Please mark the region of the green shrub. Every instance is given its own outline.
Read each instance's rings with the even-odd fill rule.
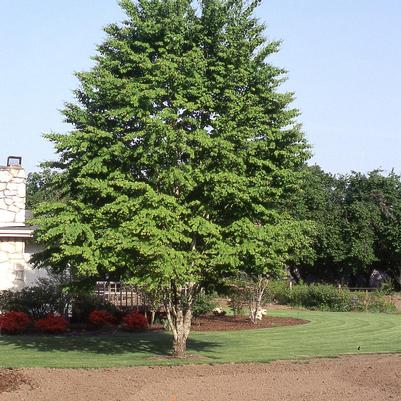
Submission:
[[[302,306],[311,309],[315,309],[331,311],[348,311],[352,310],[352,302],[349,302],[348,291],[339,291],[336,287],[327,285],[316,284],[316,285],[295,285],[290,292],[290,299],[291,305]]]
[[[386,295],[391,295],[393,292],[394,294],[394,289],[395,287],[393,282],[391,281],[386,281],[382,283],[381,284],[379,288],[380,292]]]
[[[75,295],[72,301],[72,313],[71,322],[76,323],[85,323],[89,322],[89,317],[91,312],[95,310],[102,310],[107,312],[114,316],[119,322],[123,316],[123,312],[118,310],[116,306],[112,304],[101,298],[91,294],[83,293],[78,295]]]
[[[244,310],[248,307],[248,301],[245,294],[241,291],[234,287],[235,288],[232,288],[229,294],[228,305],[232,311],[234,316],[239,316],[244,314]]]
[[[378,292],[371,293],[367,293],[362,291],[357,291],[353,292],[347,291],[350,295],[355,309],[352,310],[375,312],[386,313],[392,313],[398,311],[394,304],[386,299],[382,293]]]
[[[69,301],[68,297],[63,293],[61,289],[53,287],[48,282],[44,282],[40,285],[25,288],[20,291],[15,291],[5,290],[0,293],[0,310],[5,311],[15,311],[27,313],[30,316],[35,319],[42,319],[50,313],[54,313],[65,314]]]
[[[274,303],[285,305],[290,303],[290,297],[289,284],[285,281],[270,281],[265,291],[263,300],[265,304]]]
[[[273,282],[269,283],[265,296],[265,302],[273,303],[272,302],[315,310],[344,312],[353,311],[362,311],[391,313],[396,311],[396,307],[390,302],[385,299],[381,292],[368,293],[361,291],[352,292],[345,288],[341,289],[331,285],[321,284],[316,284],[308,285],[302,284],[294,285],[291,290],[289,286],[286,282]]]
[[[55,273],[48,270],[46,278],[40,278],[36,281],[34,286],[24,288],[19,291],[12,291],[8,290],[0,292],[0,311],[17,311],[24,312],[35,319],[40,319],[45,317],[49,314],[54,313],[66,316],[71,304],[71,293],[67,289],[70,282],[70,278],[68,274],[62,273]]]
[[[193,304],[192,310],[192,314],[195,319],[200,316],[205,315],[212,312],[214,308],[216,308],[217,304],[213,295],[201,292],[197,296],[194,303]]]
[[[228,294],[228,305],[232,311],[234,316],[244,315],[245,310],[249,311],[250,304],[250,300],[254,297],[254,292],[252,291],[254,288],[254,282],[246,273],[242,273],[225,281],[228,289],[227,296]]]

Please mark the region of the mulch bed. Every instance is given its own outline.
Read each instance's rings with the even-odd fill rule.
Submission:
[[[30,381],[24,375],[17,371],[12,369],[0,369],[0,394],[5,392],[9,392],[13,391],[17,389],[22,385],[27,385],[32,387]]]
[[[197,318],[195,322],[192,322],[191,331],[200,331],[204,332],[209,331],[224,331],[247,330],[285,326],[290,326],[310,323],[306,320],[288,317],[276,317],[266,316],[255,325],[250,320],[247,316],[220,316],[208,315]],[[99,336],[119,333],[123,332],[115,327],[111,328],[110,327],[95,331],[73,330],[65,334],[69,336],[80,336],[84,335],[91,336]],[[155,323],[153,327],[141,332],[152,331],[164,331],[163,325]]]
[[[306,320],[288,317],[278,317],[264,316],[262,320],[255,325],[250,320],[247,316],[222,316],[209,315],[199,317],[192,324],[191,331],[224,331],[247,330],[297,325],[310,323]],[[86,325],[74,325],[63,335],[69,337],[79,337],[83,336],[88,337],[115,335],[128,332],[116,326],[110,326],[95,330],[92,326],[88,329]],[[147,329],[137,331],[138,333],[151,331],[156,332],[165,330],[161,324],[157,323]],[[3,383],[8,381],[0,375],[0,393]],[[37,336],[47,337],[47,334],[43,334],[33,333]],[[28,332],[27,335],[33,334]],[[11,372],[10,377],[12,376]]]
[[[196,331],[222,331],[255,329],[297,325],[309,323],[307,320],[287,317],[276,317],[266,316],[260,321],[256,325],[251,322],[250,319],[244,316],[216,316],[213,315],[209,316],[203,316],[198,318],[192,325],[191,330]]]

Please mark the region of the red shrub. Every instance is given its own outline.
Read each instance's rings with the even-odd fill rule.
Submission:
[[[90,313],[89,318],[89,322],[94,325],[100,327],[107,325],[113,324],[117,321],[116,320],[112,314],[104,310],[94,310]]]
[[[1,332],[9,334],[16,334],[24,332],[28,327],[31,321],[31,320],[27,314],[23,312],[7,312],[0,315],[0,326]]]
[[[147,328],[148,326],[148,322],[145,316],[137,311],[134,311],[123,317],[124,328],[131,331],[132,330],[142,330]]]
[[[65,332],[68,326],[68,321],[64,318],[61,316],[56,316],[52,314],[47,314],[46,318],[36,321],[35,326],[38,329],[43,332],[52,334],[61,333]]]

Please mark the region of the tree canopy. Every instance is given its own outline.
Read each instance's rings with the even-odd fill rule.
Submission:
[[[226,276],[241,271],[256,276],[272,277],[282,275],[288,260],[299,257],[308,248],[310,223],[291,217],[284,203],[297,192],[309,151],[297,121],[298,111],[291,107],[293,94],[279,91],[286,71],[269,64],[269,56],[278,51],[279,43],[266,41],[263,25],[252,15],[259,2],[246,3],[241,0],[205,0],[195,3],[188,0],[122,0],[121,5],[126,14],[126,21],[105,27],[107,38],[100,44],[91,70],[76,74],[81,84],[75,92],[76,102],[66,104],[63,113],[72,130],[66,134],[51,133],[45,136],[55,145],[59,160],[48,165],[62,171],[69,198],[64,200],[44,202],[36,209],[37,239],[45,248],[33,258],[37,267],[50,265],[55,270],[73,269],[77,275],[97,277],[101,275],[118,274],[121,278],[146,283],[162,291],[174,337],[174,355],[183,355],[188,334],[193,298],[205,278]]]

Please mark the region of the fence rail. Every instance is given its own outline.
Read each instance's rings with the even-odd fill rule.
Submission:
[[[96,283],[95,292],[98,297],[118,307],[123,308],[137,308],[145,304],[145,298],[143,293],[137,286],[133,285],[126,284],[121,282],[112,282],[100,281]]]

